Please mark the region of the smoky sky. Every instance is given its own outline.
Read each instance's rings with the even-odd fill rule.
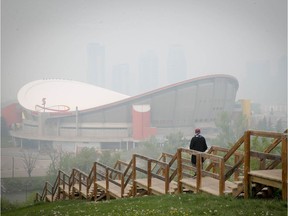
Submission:
[[[287,0],[281,0],[174,0],[143,1],[131,0],[1,0],[1,96],[2,102],[16,99],[17,92],[25,83],[44,78],[59,78],[87,82],[87,47],[89,43],[98,43],[105,47],[105,74],[109,84],[114,66],[127,62],[136,81],[139,77],[138,62],[139,56],[149,50],[153,50],[159,59],[160,87],[167,83],[165,74],[169,49],[175,45],[182,47],[186,57],[187,78],[192,78],[204,75],[215,74],[229,74],[235,76],[239,82],[239,88],[236,99],[250,99],[254,102],[266,104],[286,104],[287,96]]]

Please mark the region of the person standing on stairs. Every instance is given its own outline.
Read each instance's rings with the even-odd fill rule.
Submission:
[[[195,129],[195,134],[192,138],[190,142],[190,149],[193,150],[199,151],[201,152],[205,152],[207,149],[206,139],[200,134],[201,132],[202,131],[198,128]],[[192,166],[196,167],[196,156],[192,154],[191,159]],[[196,173],[197,174],[195,171],[194,177],[196,177]],[[203,162],[204,161],[202,157],[202,164]]]

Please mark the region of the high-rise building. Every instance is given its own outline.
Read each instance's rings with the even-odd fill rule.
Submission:
[[[112,87],[111,89],[120,93],[127,94],[131,94],[130,91],[130,86],[129,84],[131,80],[131,78],[128,64],[118,64],[113,67],[112,78]]]
[[[97,43],[89,43],[87,49],[88,63],[88,67],[87,82],[91,84],[103,87],[105,87],[106,82],[105,77],[105,47]]]
[[[181,46],[175,45],[171,47],[170,47],[167,59],[167,80],[169,84],[185,80],[187,77],[187,65],[185,56],[184,51]]]
[[[159,63],[158,56],[152,50],[148,50],[140,56],[139,63],[139,91],[142,92],[148,91],[153,89],[157,87],[159,82]]]

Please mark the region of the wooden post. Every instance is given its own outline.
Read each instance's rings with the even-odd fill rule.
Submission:
[[[151,171],[152,173],[151,168],[152,166],[151,165],[152,161],[150,160],[148,160],[147,169],[147,185],[148,189],[147,187],[148,191],[147,190],[149,196],[151,193],[151,188],[152,184],[151,186],[152,178]]]
[[[137,191],[137,187],[135,179],[136,181],[136,156],[137,155],[133,154],[132,161],[132,178],[133,184],[132,193],[135,198]]]
[[[201,176],[202,159],[201,154],[198,154],[197,152],[196,159],[196,166],[197,170],[196,181],[196,188],[197,194],[200,190],[202,182],[200,181],[202,181]]]
[[[109,173],[108,168],[105,168],[106,172],[106,199],[109,200],[110,200],[109,187]]]
[[[221,158],[219,162],[220,163],[219,170],[219,178],[220,176],[219,185],[219,195],[223,195],[224,194],[225,186],[225,167],[224,158]]]
[[[82,191],[81,193],[82,187],[82,173],[79,171],[78,170],[79,176],[79,194],[81,199],[82,197]]]
[[[125,197],[124,196],[124,175],[122,172],[121,177],[121,198]]]
[[[59,169],[58,174],[57,180],[58,182],[58,186],[57,195],[57,199],[60,199],[60,194],[61,190],[60,185],[61,181],[60,183],[61,179],[60,178],[61,173]]]
[[[169,182],[170,184],[169,179],[169,165],[166,165],[165,168],[165,193],[166,195],[169,191]]]
[[[72,173],[72,199],[74,199],[75,195],[74,182],[75,184],[75,173],[73,168]]]
[[[245,131],[244,138],[244,198],[249,198],[251,189],[249,174],[250,170],[250,133],[252,132],[248,131]]]
[[[237,169],[236,171],[235,169],[234,176],[234,181],[238,181],[239,179],[239,169]],[[235,154],[234,157],[234,166],[238,161],[240,157],[239,156],[239,155]]]
[[[166,155],[162,153],[162,156],[163,156],[163,162],[165,162],[166,163]],[[165,176],[165,173],[166,173],[164,169],[162,169],[162,176]],[[165,168],[166,169],[166,168]],[[165,172],[165,173],[164,173]]]
[[[178,184],[178,188],[177,192],[180,193],[182,193],[182,183],[181,181],[183,177],[182,170],[182,164],[181,151],[182,151],[180,147],[178,150],[177,148],[177,168]]]
[[[213,173],[216,173],[217,170],[215,166],[215,163],[213,163]],[[216,150],[212,153],[215,155],[217,155],[218,151]]]
[[[286,201],[287,201],[287,133],[283,134],[285,135],[282,135],[282,167],[282,199]]]
[[[90,185],[91,187],[90,181],[91,181],[89,176],[90,175],[86,176],[86,199],[88,202],[89,198],[88,200]]]
[[[93,169],[93,180],[94,188],[93,189],[94,199],[96,202],[97,196],[97,185],[96,180],[97,182],[96,173],[96,162],[94,162]]]

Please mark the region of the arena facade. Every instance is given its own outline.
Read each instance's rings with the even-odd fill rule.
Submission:
[[[24,145],[28,143],[35,143],[39,149],[46,145],[53,145],[73,151],[85,146],[93,146],[100,149],[127,149],[135,147],[139,142],[153,136],[163,139],[172,132],[180,131],[188,138],[192,137],[195,126],[201,128],[203,134],[208,137],[217,133],[214,122],[219,112],[232,112],[235,102],[236,94],[239,86],[236,78],[229,75],[210,75],[187,80],[131,97],[97,87],[94,88],[84,83],[64,80],[40,80],[29,83],[19,90],[18,99],[22,113],[22,122],[11,130],[11,134],[17,145]]]

